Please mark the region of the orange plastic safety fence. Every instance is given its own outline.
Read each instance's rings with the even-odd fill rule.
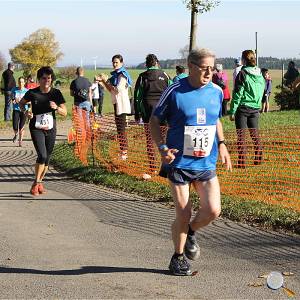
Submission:
[[[226,171],[219,160],[217,167],[218,176],[221,183],[221,192],[226,195],[252,200],[256,200],[291,208],[300,212],[300,126],[283,127],[257,131],[253,130],[229,131],[225,132],[227,144],[234,167],[232,172]],[[75,143],[74,152],[84,165],[91,164],[100,165],[111,171],[122,172],[143,179],[147,179],[158,182],[167,183],[166,179],[158,176],[160,165],[160,156],[152,140],[148,124],[137,124],[132,117],[108,115],[101,117],[91,114],[74,106],[73,111],[73,132]],[[162,126],[162,131],[165,136],[166,128]]]

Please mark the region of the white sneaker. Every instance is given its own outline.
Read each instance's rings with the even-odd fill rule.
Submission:
[[[143,180],[150,180],[152,178],[151,175],[150,175],[146,173],[145,172],[142,176]]]

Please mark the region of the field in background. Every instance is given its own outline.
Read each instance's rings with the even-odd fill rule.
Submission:
[[[296,112],[276,112],[275,115],[271,114],[266,114],[262,116],[261,120],[261,124],[262,128],[269,127],[273,125],[282,125],[295,124],[299,124]],[[276,86],[281,84],[281,70],[269,70],[272,78],[273,86],[270,102],[271,110],[278,110],[277,106],[274,101],[274,93],[277,91]],[[73,102],[73,98],[70,96],[69,89],[69,83],[65,83],[61,88],[61,90],[65,98],[67,105],[68,111],[68,115],[71,116],[71,110]],[[101,73],[105,73],[109,75],[112,69],[101,69],[99,70],[86,70],[85,75],[92,83],[94,75]],[[108,113],[113,112],[113,108],[109,94],[106,90],[104,98],[103,112]],[[6,126],[7,126],[3,121],[4,96],[2,94],[0,97],[0,128]],[[133,81],[135,82],[138,76],[143,70],[133,69],[129,69],[129,72],[132,77]],[[228,121],[228,118],[224,118],[224,123],[225,129],[233,129],[234,125],[233,122]],[[233,70],[226,70],[227,74],[228,74],[230,90],[232,90],[233,83],[232,80],[232,74]],[[172,79],[175,75],[175,69],[168,69],[164,71],[170,75]],[[23,74],[20,70],[19,72],[15,72],[15,77],[16,79]]]

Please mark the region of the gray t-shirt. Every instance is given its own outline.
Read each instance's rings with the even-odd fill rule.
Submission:
[[[91,84],[88,79],[82,76],[79,76],[79,77],[72,81],[70,86],[70,90],[72,90],[74,95],[74,103],[81,103],[85,101],[89,101],[89,89],[91,86]]]

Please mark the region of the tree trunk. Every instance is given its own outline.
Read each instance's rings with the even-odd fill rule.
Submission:
[[[192,7],[191,8],[191,21],[190,36],[190,40],[189,51],[195,49],[196,45],[196,40],[197,22],[197,11],[196,7],[195,0],[191,0]]]

